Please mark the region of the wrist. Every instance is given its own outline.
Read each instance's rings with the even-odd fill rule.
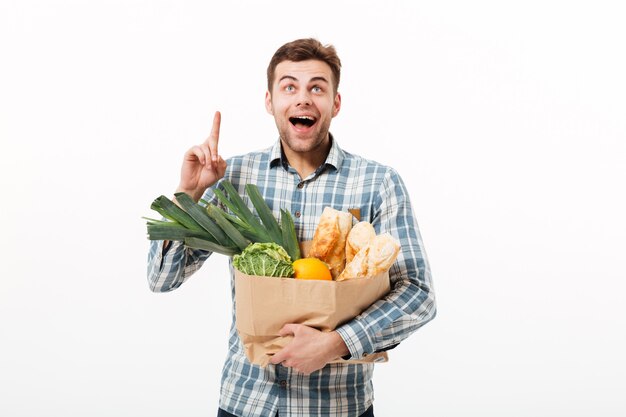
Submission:
[[[350,352],[346,344],[340,334],[336,330],[329,333],[331,340],[331,353],[332,359],[337,359],[335,358],[343,357],[350,354]]]
[[[204,190],[188,190],[181,187],[178,187],[175,192],[176,193],[182,193],[180,192],[187,194],[196,202],[198,202],[204,193]]]

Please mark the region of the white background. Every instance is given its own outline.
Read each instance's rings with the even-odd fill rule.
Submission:
[[[172,294],[152,294],[148,289],[144,271],[148,244],[143,220],[154,197],[174,191],[183,152],[207,136],[214,110],[223,111],[220,151],[225,157],[271,145],[277,137],[273,120],[264,110],[265,70],[272,53],[285,42],[309,35],[336,46],[343,62],[342,84],[343,108],[331,128],[344,148],[395,167],[407,182],[432,266],[438,300],[438,317],[391,352],[391,362],[375,367],[376,416],[623,416],[626,412],[625,260],[626,106],[625,15],[616,2],[532,1],[419,2],[325,1],[56,1],[0,0],[0,183],[2,191],[0,241],[0,416],[215,416],[230,312],[226,257],[213,256],[196,276]]]

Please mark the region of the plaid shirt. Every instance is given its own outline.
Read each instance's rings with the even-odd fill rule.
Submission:
[[[362,358],[371,353],[390,349],[433,318],[436,310],[429,266],[407,191],[397,172],[390,168],[342,150],[333,138],[330,152],[325,163],[305,179],[301,179],[295,170],[289,166],[281,151],[280,141],[268,149],[229,159],[225,176],[253,208],[244,192],[245,183],[255,183],[277,218],[282,207],[293,214],[299,241],[311,240],[324,207],[330,206],[338,210],[360,209],[361,219],[372,223],[377,233],[387,232],[400,241],[401,251],[390,271],[391,292],[354,319],[336,329],[345,342],[353,358]],[[373,364],[330,364],[308,376],[281,365],[268,365],[265,369],[248,362],[236,330],[234,312],[229,342],[229,354],[224,365],[221,388],[220,407],[233,414],[244,417],[293,416],[359,416],[373,403]],[[156,292],[166,292],[177,288],[199,269],[211,253],[187,248],[179,242],[172,242],[164,254],[162,241],[152,241],[148,261],[148,277],[150,288]],[[207,189],[204,200],[216,202],[212,189]],[[234,304],[234,274],[230,262],[232,297]]]

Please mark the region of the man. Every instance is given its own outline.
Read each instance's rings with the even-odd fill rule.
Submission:
[[[184,156],[178,192],[185,192],[197,200],[215,201],[214,189],[222,178],[228,179],[243,196],[245,183],[255,183],[276,216],[282,207],[292,212],[299,241],[311,240],[320,215],[326,205],[341,210],[358,209],[362,219],[371,222],[378,233],[388,232],[401,243],[401,251],[390,271],[391,292],[356,318],[331,332],[322,332],[301,324],[287,323],[280,334],[293,336],[292,342],[272,357],[271,364],[264,368],[251,364],[246,358],[233,321],[230,332],[229,353],[223,369],[219,416],[373,416],[373,364],[328,363],[338,357],[361,359],[372,353],[391,349],[435,316],[435,304],[428,263],[406,189],[400,177],[393,169],[343,151],[329,131],[331,121],[341,109],[341,97],[338,91],[341,64],[333,46],[325,46],[313,39],[301,39],[285,44],[277,50],[268,67],[268,89],[265,99],[266,110],[274,117],[280,138],[271,148],[224,160],[218,153],[220,113],[215,114],[211,134],[203,144],[191,148]],[[211,253],[187,248],[179,242],[152,242],[148,262],[148,277],[152,291],[164,292],[175,289],[199,268]]]

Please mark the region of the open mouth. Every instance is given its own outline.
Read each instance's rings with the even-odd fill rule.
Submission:
[[[312,126],[315,124],[316,120],[314,117],[310,116],[298,116],[294,117],[290,117],[289,120],[296,128],[307,128]]]

